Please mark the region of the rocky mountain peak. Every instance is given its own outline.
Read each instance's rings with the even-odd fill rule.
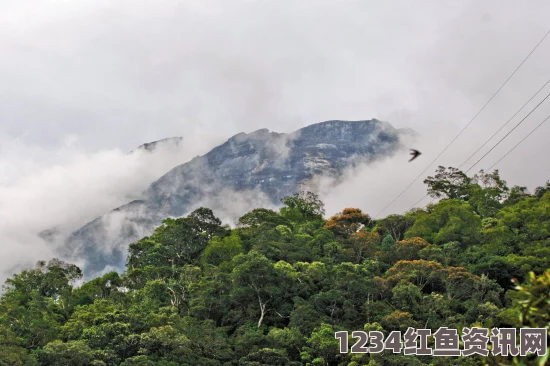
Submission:
[[[341,177],[345,169],[359,162],[367,163],[376,159],[392,155],[402,147],[402,138],[407,132],[398,130],[388,123],[373,119],[362,121],[328,121],[311,125],[290,133],[271,132],[267,129],[261,129],[248,133],[239,133],[205,154],[173,168],[149,186],[140,200],[135,200],[96,219],[75,232],[67,242],[67,251],[87,260],[86,273],[100,273],[106,266],[123,267],[128,244],[148,235],[167,217],[181,217],[201,205],[215,209],[223,206],[234,219],[253,208],[254,200],[249,197],[260,197],[270,202],[262,204],[277,205],[282,197],[290,195],[300,190],[301,186],[320,176]],[[142,149],[153,149],[160,143],[166,143],[170,138],[156,142],[142,145]],[[243,198],[245,202],[235,202],[237,193]]]

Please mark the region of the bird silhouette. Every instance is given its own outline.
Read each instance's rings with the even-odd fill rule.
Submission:
[[[412,158],[408,161],[410,162],[416,158],[420,155],[422,154],[417,150],[413,149],[411,149],[411,151],[410,155],[412,155]]]

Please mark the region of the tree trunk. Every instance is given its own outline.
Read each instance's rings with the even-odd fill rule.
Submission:
[[[260,299],[259,300],[261,314],[258,322],[258,326],[256,327],[260,328],[263,321],[265,315],[266,303],[262,303]]]

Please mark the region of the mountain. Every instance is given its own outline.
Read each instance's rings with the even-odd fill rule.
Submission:
[[[235,218],[253,208],[268,204],[276,207],[282,197],[290,195],[298,191],[305,185],[314,191],[316,179],[324,176],[341,177],[344,169],[360,162],[367,162],[391,155],[401,148],[404,137],[411,135],[412,131],[396,129],[389,123],[373,119],[364,121],[329,121],[311,125],[289,134],[272,132],[265,129],[235,135],[203,156],[198,156],[190,161],[175,167],[150,185],[139,200],[134,200],[92,221],[75,232],[67,239],[63,254],[86,260],[84,270],[87,275],[95,275],[107,270],[123,268],[128,244],[150,234],[167,217],[180,217],[202,205],[213,209],[220,208]],[[146,149],[154,148],[156,142],[139,147]]]
[[[144,150],[144,151],[153,152],[162,146],[169,145],[177,147],[178,146],[182,143],[183,139],[182,137],[170,137],[172,138],[167,138],[152,142],[143,144],[134,150],[131,151],[130,154],[135,153],[133,152]]]

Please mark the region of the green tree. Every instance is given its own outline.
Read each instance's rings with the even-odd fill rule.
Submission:
[[[310,349],[310,354],[314,356],[319,361],[312,361],[322,365],[327,365],[335,364],[343,358],[339,351],[339,340],[334,337],[335,331],[334,327],[328,324],[323,324],[313,332],[309,338],[308,337],[307,343]]]
[[[238,226],[242,228],[252,228],[256,229],[260,227],[275,227],[279,225],[284,225],[289,226],[291,225],[289,221],[273,210],[261,208],[257,208],[247,213],[239,218],[238,222]]]
[[[319,198],[317,194],[310,192],[303,192],[301,193],[296,193],[291,196],[283,197],[281,201],[285,206],[280,209],[281,216],[288,219],[293,222],[301,222],[309,220],[322,220],[324,213],[325,215],[324,204]]]
[[[465,246],[477,243],[481,234],[481,219],[468,203],[455,200],[444,200],[435,205],[431,211],[417,219],[414,224],[406,233],[405,238],[420,237],[429,242],[437,244],[442,244],[454,241],[460,242]]]
[[[293,280],[285,276],[284,271],[278,270],[272,262],[260,253],[253,251],[247,254],[241,254],[234,258],[235,265],[232,274],[232,278],[236,286],[234,289],[234,295],[235,299],[242,299],[244,304],[252,304],[256,303],[256,307],[258,315],[257,327],[259,328],[262,324],[266,315],[270,310],[277,313],[278,308],[277,306],[284,298],[289,296],[284,286]]]
[[[404,239],[404,236],[407,230],[414,224],[415,218],[413,215],[408,214],[402,215],[393,214],[381,219],[376,221],[375,229],[381,236],[385,237],[389,235],[393,240],[395,242],[399,241]]]
[[[430,176],[423,181],[428,187],[428,194],[434,198],[461,199],[465,199],[469,198],[469,186],[472,182],[472,178],[470,178],[463,172],[456,168],[439,166],[434,177]]]
[[[284,350],[278,349],[263,348],[258,351],[250,353],[249,355],[240,359],[238,365],[241,366],[261,366],[265,365],[276,366],[288,366],[295,365],[297,366],[301,364],[295,362],[291,362],[288,358]]]
[[[241,240],[237,231],[233,231],[230,236],[221,239],[215,235],[202,253],[202,262],[210,264],[218,267],[222,262],[228,262],[235,256],[244,252]]]
[[[47,365],[58,366],[72,365],[77,366],[90,366],[94,364],[93,362],[95,358],[93,350],[83,341],[70,341],[66,343],[59,340],[56,340],[47,344],[39,354],[39,358],[42,363]]]

